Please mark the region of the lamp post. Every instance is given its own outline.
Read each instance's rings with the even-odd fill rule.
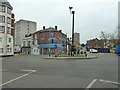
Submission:
[[[73,16],[72,25],[72,41],[71,52],[71,56],[73,56],[73,53],[72,55],[74,48],[74,17],[75,11],[71,11],[71,9],[74,7],[69,7],[70,11],[70,12]]]

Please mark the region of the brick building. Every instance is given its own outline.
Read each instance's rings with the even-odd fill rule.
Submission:
[[[44,25],[43,28],[43,29],[36,32],[32,35],[33,43],[32,49],[31,52],[33,54],[51,54],[60,53],[58,54],[62,53],[66,53],[67,47],[66,49],[67,44],[65,43],[67,43],[66,39],[67,41],[67,35],[63,33],[62,34],[62,30],[58,30],[56,25],[55,28],[51,27],[47,28],[46,29]]]
[[[96,38],[96,39],[89,40],[87,41],[87,45],[89,49],[93,48],[97,48],[95,49],[100,48],[111,48],[116,47],[116,44],[120,44],[120,39],[107,40],[105,44],[105,40],[101,39],[100,40]]]
[[[14,28],[15,16],[13,12],[11,15],[11,34],[14,38]]]
[[[96,38],[96,39],[89,40],[87,41],[87,45],[89,49],[92,48],[104,48],[104,41],[102,40],[100,40]]]

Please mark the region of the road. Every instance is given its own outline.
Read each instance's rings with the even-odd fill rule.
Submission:
[[[118,88],[119,83],[118,82],[118,56],[114,54],[92,54],[98,56],[98,58],[96,59],[90,59],[70,60],[53,60],[43,59],[43,57],[42,56],[26,55],[18,56],[3,58],[2,61],[2,83],[0,86],[0,87],[7,88],[89,88]]]

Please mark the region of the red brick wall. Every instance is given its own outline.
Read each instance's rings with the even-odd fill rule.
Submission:
[[[96,42],[96,39],[92,39],[94,40],[89,40],[88,43],[88,47],[91,48],[97,48],[97,44],[99,48],[104,48],[104,42],[101,40],[97,40]]]
[[[12,26],[11,31],[11,35],[14,36],[14,23],[15,19],[14,18],[14,14],[12,12],[11,17],[11,28]]]

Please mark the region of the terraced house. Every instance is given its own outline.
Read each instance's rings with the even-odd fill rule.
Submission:
[[[13,43],[14,29],[14,15],[11,11],[13,10],[13,8],[7,0],[1,0],[0,3],[0,56],[13,55]]]
[[[67,40],[66,42],[67,38],[67,35],[62,32],[62,30],[58,30],[57,26],[54,27],[56,28],[51,27],[47,28],[46,29],[44,25],[43,28],[43,29],[36,32],[32,35],[33,43],[31,51],[31,54],[43,54],[41,55],[46,54],[52,54],[59,53],[57,54],[66,53],[67,51],[67,47],[66,49],[67,45]]]

